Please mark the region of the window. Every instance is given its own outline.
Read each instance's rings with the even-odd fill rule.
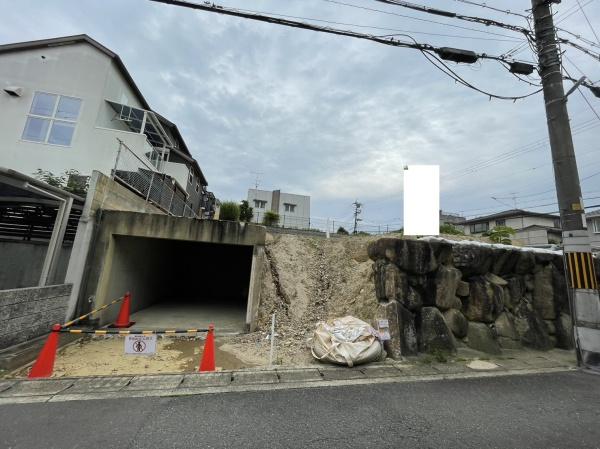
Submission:
[[[600,233],[600,218],[597,218],[593,220],[593,232],[596,233]]]
[[[22,140],[65,146],[70,146],[72,139],[75,127],[79,114],[82,100],[78,98],[63,96],[41,92],[36,92],[33,99],[22,136]]]
[[[193,184],[194,178],[193,173],[190,169],[189,174],[189,182],[192,186]]]
[[[267,201],[263,200],[253,200],[254,202],[254,207],[258,209],[262,209],[266,208]]]
[[[559,228],[561,227],[560,218],[555,218],[554,221],[554,226],[555,228]]]
[[[195,191],[198,192],[199,192],[200,186],[199,180],[196,184]]]
[[[495,221],[496,226],[505,226],[506,224],[506,220],[504,219],[499,219]]]
[[[486,222],[482,223],[470,224],[470,232],[473,233],[480,233],[485,232],[489,230],[489,222]]]
[[[284,204],[285,212],[289,212],[294,213],[295,211],[296,206],[295,204],[285,203]]]

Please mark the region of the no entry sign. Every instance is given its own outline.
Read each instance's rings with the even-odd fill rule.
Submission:
[[[156,349],[157,335],[127,335],[125,339],[125,354],[142,355],[152,355],[156,353]]]

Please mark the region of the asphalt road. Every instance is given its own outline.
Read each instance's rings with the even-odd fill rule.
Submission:
[[[0,406],[0,448],[146,448],[329,448],[600,448],[600,375],[571,372],[566,373],[404,383],[398,383],[188,396],[182,397],[84,401]]]

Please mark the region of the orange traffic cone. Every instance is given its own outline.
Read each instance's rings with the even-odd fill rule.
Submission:
[[[59,338],[61,328],[61,324],[56,324],[52,327],[52,331],[50,334],[31,369],[28,375],[29,379],[49,377],[52,375]]]
[[[215,359],[214,326],[213,324],[209,324],[209,328],[204,346],[203,353],[199,369],[200,372],[204,372],[215,371]]]
[[[131,321],[130,320],[130,306],[131,296],[130,291],[124,294],[124,299],[121,305],[118,316],[116,322],[109,327],[118,328],[127,328],[136,323]]]

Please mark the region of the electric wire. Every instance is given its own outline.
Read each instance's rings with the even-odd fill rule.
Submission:
[[[505,23],[490,19],[473,16],[464,15],[453,12],[430,7],[409,2],[402,0],[375,0],[375,1],[386,4],[393,5],[426,13],[475,23],[479,23],[488,26],[500,27],[501,28],[517,32],[529,37],[531,33],[529,29],[519,26]]]
[[[598,43],[599,45],[600,43],[600,39],[597,34],[588,17],[580,2],[580,0],[576,0],[580,10],[587,22]]]
[[[454,1],[479,7],[503,13],[509,15],[511,15],[523,18],[528,19],[529,17],[523,14],[513,12],[509,10],[505,10],[503,9],[490,6],[484,3],[479,3],[468,0],[454,0]]]
[[[474,32],[503,37],[511,39],[517,39],[513,36],[494,32],[487,30],[481,30],[474,28],[441,22],[429,19],[426,19],[397,13],[369,7],[351,4],[346,2],[335,0],[321,0],[324,2],[359,9],[389,15],[395,16],[412,20],[423,22],[436,24],[442,26],[450,27]]]
[[[268,14],[272,16],[301,20],[306,20],[314,22],[318,22],[336,25],[346,26],[358,28],[373,29],[385,31],[393,31],[401,33],[407,33],[428,35],[432,36],[456,38],[488,41],[511,42],[521,42],[521,39],[516,38],[509,36],[505,36],[507,39],[489,38],[470,36],[445,34],[441,33],[435,33],[411,30],[406,30],[376,26],[366,25],[328,20],[308,17],[289,15],[269,12],[240,8],[235,8],[239,11],[255,14]]]
[[[493,94],[480,89],[463,79],[432,53],[442,49],[428,44],[418,43],[412,36],[404,35],[410,38],[412,42],[401,41],[392,37],[384,37],[361,33],[351,30],[345,30],[296,21],[284,18],[279,18],[262,13],[246,12],[240,9],[230,8],[211,3],[200,4],[184,0],[148,0],[153,2],[166,4],[242,18],[289,27],[314,31],[366,40],[397,47],[416,49],[424,54],[428,53],[430,62],[436,65],[430,58],[437,59],[442,67],[436,67],[452,78],[457,82],[476,91],[484,94],[490,98],[515,101],[537,94],[542,90],[538,90],[521,96],[505,96]],[[484,53],[476,54],[478,59],[485,59],[508,62],[503,56],[494,56]]]

